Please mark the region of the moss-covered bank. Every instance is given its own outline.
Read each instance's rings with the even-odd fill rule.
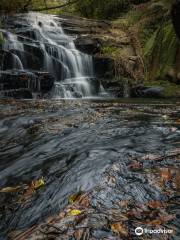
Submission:
[[[162,86],[164,89],[164,95],[167,97],[180,97],[180,43],[175,33],[172,23],[170,15],[170,11],[171,5],[169,1],[163,0],[158,0],[154,1],[150,1],[147,3],[137,5],[131,9],[128,13],[125,14],[123,18],[118,19],[113,22],[114,26],[118,26],[128,32],[131,38],[134,49],[135,49],[136,55],[140,57],[143,63],[144,69],[144,78],[143,80],[145,85]],[[142,80],[140,76],[137,76],[140,82]],[[106,49],[108,51],[111,49]]]

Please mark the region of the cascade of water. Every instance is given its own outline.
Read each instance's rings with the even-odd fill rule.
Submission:
[[[65,34],[61,26],[59,19],[54,16],[37,13],[32,12],[22,16],[20,18],[26,27],[22,29],[22,34],[18,35],[7,31],[3,33],[6,39],[3,45],[3,50],[7,51],[11,50],[13,58],[13,64],[12,68],[22,70],[25,68],[29,71],[25,53],[27,49],[35,48],[41,50],[43,59],[41,59],[43,65],[41,70],[51,73],[55,77],[56,81],[53,92],[55,97],[63,98],[86,97],[90,97],[93,95],[92,86],[92,79],[94,79],[93,63],[92,56],[88,55],[77,50],[74,43],[74,37]],[[33,80],[28,83],[28,88],[36,88],[40,89],[40,86]],[[24,29],[28,31],[28,35],[23,35]]]
[[[13,69],[16,69],[23,70],[23,65],[19,57],[16,55],[12,53],[13,61]]]
[[[6,51],[10,50],[14,50],[12,49],[24,51],[24,47],[23,43],[21,43],[18,39],[16,35],[10,32],[5,32],[7,33],[4,33],[6,38],[6,42],[5,40],[2,46],[4,51],[5,49]]]
[[[64,98],[69,98],[73,97],[77,95],[82,97],[91,96],[91,87],[89,82],[87,76],[91,78],[94,77],[92,57],[86,54],[79,52],[76,48],[72,37],[68,36],[64,33],[62,28],[56,21],[55,17],[41,14],[30,13],[28,16],[28,20],[35,32],[36,38],[41,44],[41,48],[43,49],[44,53],[44,69],[49,72],[55,75],[57,81],[62,81],[63,79],[63,84],[60,85],[58,84],[55,85],[55,95]],[[59,75],[59,63],[61,66],[62,70]]]

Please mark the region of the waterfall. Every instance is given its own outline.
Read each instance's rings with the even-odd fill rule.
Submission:
[[[49,72],[56,80],[50,97],[61,98],[75,98],[92,97],[95,93],[93,84],[96,85],[93,67],[93,61],[92,56],[88,55],[77,50],[74,43],[76,36],[69,36],[65,34],[61,26],[61,23],[59,18],[55,16],[31,12],[27,14],[17,16],[17,20],[20,27],[3,32],[5,39],[3,46],[3,50],[12,52],[13,62],[12,69],[16,69],[20,70],[29,71],[33,70],[28,66],[25,53],[26,51],[30,54],[34,54],[33,49],[34,47],[42,52],[42,56],[40,60],[42,64],[42,68],[37,71]],[[32,52],[28,50],[32,48]],[[32,84],[28,84],[29,88]],[[35,83],[38,87],[39,90],[39,85]]]
[[[13,69],[16,69],[23,70],[23,65],[20,59],[17,55],[13,54],[12,53],[13,63]]]
[[[88,80],[94,77],[92,57],[77,50],[74,43],[74,38],[65,34],[60,24],[56,21],[56,17],[42,14],[29,13],[27,19],[29,23],[32,27],[35,34],[35,39],[40,42],[40,45],[44,52],[44,69],[54,75],[56,79],[56,83],[54,87],[54,97],[66,98],[81,97],[86,97],[91,96],[91,88],[90,84]],[[58,70],[59,66],[61,66],[61,72]]]

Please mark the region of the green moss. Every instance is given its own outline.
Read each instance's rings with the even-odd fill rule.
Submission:
[[[139,19],[140,20],[144,13],[143,12],[132,9],[133,10],[131,10],[126,14],[126,18],[129,26],[133,25],[137,23],[138,23]]]
[[[173,97],[176,98],[180,97],[180,85],[163,80],[159,80],[157,81],[147,81],[143,84],[146,86],[151,86],[162,87],[164,89],[163,93],[164,97],[171,98]]]
[[[174,67],[174,66],[176,62],[176,54],[178,50],[179,46],[179,43],[174,31],[173,27],[170,21],[169,23],[165,23],[162,27],[161,24],[159,27],[152,35],[145,45],[144,50],[144,55],[147,65],[147,67],[149,74],[148,78],[152,79],[155,78],[163,78],[167,72],[170,68]]]
[[[0,45],[3,44],[4,40],[2,33],[0,31]]]
[[[103,54],[112,55],[116,53],[119,49],[119,48],[111,46],[106,46],[101,49]]]

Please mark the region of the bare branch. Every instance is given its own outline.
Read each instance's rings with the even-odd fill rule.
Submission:
[[[72,5],[73,4],[78,2],[80,0],[75,0],[73,1],[68,1],[67,3],[57,6],[50,7],[40,8],[31,9],[31,11],[41,11],[50,10],[57,9]]]

